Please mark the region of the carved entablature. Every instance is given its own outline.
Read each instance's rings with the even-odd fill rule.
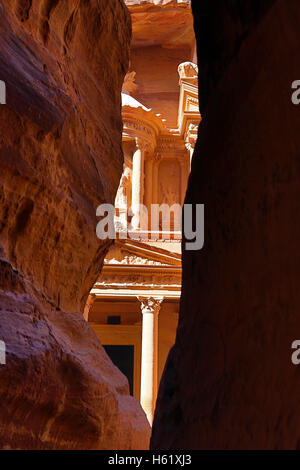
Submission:
[[[156,145],[157,134],[155,131],[155,129],[141,120],[132,118],[130,119],[126,118],[123,122],[123,140],[131,140],[135,141],[137,147],[150,151],[154,152]]]
[[[103,273],[101,280],[97,281],[94,287],[96,289],[107,289],[128,288],[133,287],[137,288],[139,287],[144,289],[167,288],[180,289],[181,287],[180,276],[174,276],[161,274],[159,271],[157,274],[147,275],[144,273],[129,274],[117,273],[115,275]]]
[[[188,96],[186,97],[185,110],[183,111],[188,112],[199,113],[199,99],[192,96]]]
[[[133,264],[143,266],[141,265],[150,266],[180,266],[181,256],[173,253],[169,253],[162,249],[158,251],[140,242],[125,240],[127,241],[116,241],[110,248],[105,258],[104,265],[131,265]]]
[[[181,286],[181,256],[164,250],[151,247],[137,242],[130,241],[117,241],[109,250],[104,262],[103,269],[94,287],[101,290],[135,288],[145,289],[166,288],[173,290],[180,290]]]
[[[131,135],[129,136],[139,137],[152,140],[156,138],[157,133],[156,133],[154,128],[142,121],[143,120],[132,118],[133,119],[128,118],[123,120],[123,125],[124,127],[123,131],[127,132]]]
[[[152,111],[151,109],[147,108],[132,97],[123,93],[122,96],[122,106],[123,128],[123,141],[134,140],[136,141],[137,145],[153,153],[156,147],[158,135],[165,130],[165,126],[161,118]]]
[[[134,265],[157,266],[162,266],[164,263],[148,258],[139,256],[132,253],[126,250],[122,250],[119,246],[113,246],[109,251],[108,255],[105,259],[105,264],[110,265]]]
[[[144,296],[147,292],[147,298],[155,296],[155,292],[161,293],[165,298],[174,298],[179,299],[181,290],[181,277],[182,273],[181,264],[181,255],[161,248],[130,240],[124,241],[117,241],[110,248],[106,257],[102,271],[92,290],[92,294],[98,297],[105,296],[110,298],[111,296],[134,297]]]
[[[170,157],[174,158],[174,156],[184,156],[186,152],[185,145],[184,141],[182,140],[181,136],[172,134],[161,134],[158,139],[157,144],[156,150],[157,154],[166,157]]]

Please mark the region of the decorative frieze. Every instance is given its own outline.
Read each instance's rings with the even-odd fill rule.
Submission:
[[[181,289],[181,281],[180,276],[160,275],[162,274],[157,273],[157,275],[145,275],[145,273],[129,274],[119,274],[106,276],[104,273],[101,277],[101,280],[97,281],[95,285],[96,288],[106,289],[122,287],[126,288],[131,287],[151,288],[158,287],[171,287]]]
[[[135,131],[140,134],[144,134],[148,136],[152,139],[155,139],[156,135],[155,131],[149,126],[146,126],[143,121],[142,121],[138,119],[134,120],[135,119],[128,120],[128,119],[123,121],[123,125],[125,130],[131,130]]]

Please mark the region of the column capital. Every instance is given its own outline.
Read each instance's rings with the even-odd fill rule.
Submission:
[[[148,150],[146,153],[146,159],[147,161],[151,161],[153,164],[158,163],[161,159],[162,158],[160,154],[156,153],[153,149],[153,147],[149,149]]]
[[[147,141],[140,137],[136,137],[135,140],[136,148],[141,150],[144,151],[148,151],[152,149],[152,146],[150,142],[147,142]]]
[[[141,309],[143,314],[147,314],[149,313],[154,314],[158,314],[162,303],[164,299],[164,297],[156,297],[151,296],[147,297],[138,297],[138,299],[141,303]]]
[[[195,146],[194,144],[188,141],[185,143],[186,150],[187,149],[189,151],[193,150]]]

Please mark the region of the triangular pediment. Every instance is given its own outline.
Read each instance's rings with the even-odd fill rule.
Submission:
[[[158,247],[149,245],[149,244],[131,240],[116,240],[114,244],[110,248],[105,258],[104,265],[122,265],[153,266],[181,266],[181,255]]]

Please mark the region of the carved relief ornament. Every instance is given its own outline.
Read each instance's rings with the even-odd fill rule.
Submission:
[[[138,299],[141,303],[141,309],[143,314],[147,313],[156,314],[159,312],[161,304],[163,301],[163,297],[138,297]]]

